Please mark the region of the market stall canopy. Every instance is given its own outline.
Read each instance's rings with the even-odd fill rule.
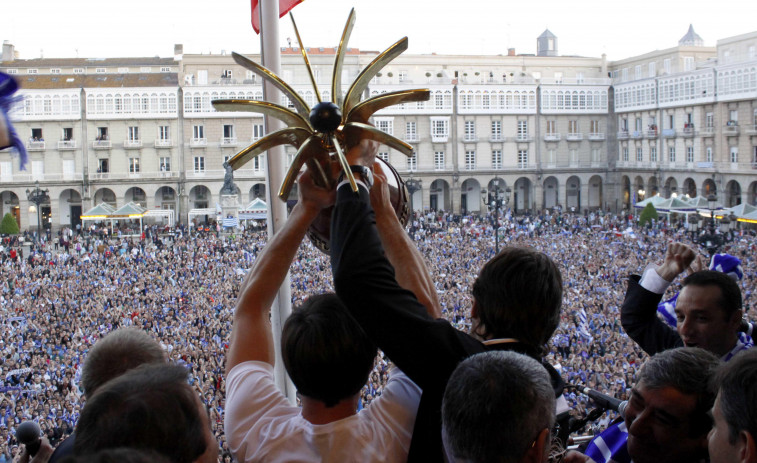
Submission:
[[[729,211],[727,212],[732,213],[739,218],[744,217],[748,215],[757,211],[757,207],[746,203],[741,204],[737,205],[730,208],[727,208],[723,211]]]
[[[678,198],[669,198],[655,205],[655,207],[658,211],[669,212],[680,212],[684,213],[691,212],[695,212],[696,208],[687,202]]]
[[[643,200],[638,202],[633,206],[636,208],[644,208],[647,204],[652,203],[655,208],[657,209],[657,204],[658,204],[667,200],[666,199],[661,197],[659,194]]]
[[[116,209],[108,203],[101,203],[96,206],[92,208],[80,216],[80,219],[84,221],[87,220],[97,220],[108,219],[108,216],[113,213]]]
[[[267,218],[268,208],[266,202],[259,198],[255,198],[254,200],[247,205],[244,209],[240,209],[239,214],[239,220],[258,220]]]

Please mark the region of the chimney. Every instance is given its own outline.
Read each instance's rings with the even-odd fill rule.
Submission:
[[[14,61],[15,55],[14,46],[7,40],[3,40],[2,59],[3,62],[9,62]]]
[[[174,47],[174,60],[179,62],[182,58],[183,54],[183,44],[175,44]]]
[[[506,56],[516,56],[516,53],[515,48],[508,48],[508,55]]]

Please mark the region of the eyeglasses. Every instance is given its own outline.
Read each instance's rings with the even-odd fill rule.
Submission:
[[[559,432],[559,425],[557,423],[551,431],[551,438],[550,445],[548,453],[548,463],[562,463],[568,450],[561,441],[558,436]],[[532,443],[531,447],[534,447],[538,439],[538,435],[537,438]]]

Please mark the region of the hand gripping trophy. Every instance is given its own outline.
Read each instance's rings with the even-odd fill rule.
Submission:
[[[336,54],[333,68],[331,93],[335,102],[322,102],[306,49],[302,43],[293,15],[290,15],[301,52],[319,103],[311,109],[293,88],[269,70],[238,53],[231,54],[236,62],[271,83],[285,95],[294,107],[294,111],[277,104],[264,101],[240,99],[215,100],[211,103],[217,111],[257,112],[282,120],[288,127],[267,135],[239,152],[227,162],[235,171],[253,158],[278,145],[287,144],[295,146],[298,150],[278,192],[279,199],[286,200],[303,163],[313,172],[315,181],[321,186],[334,187],[330,166],[331,162],[338,162],[354,192],[357,186],[343,153],[347,148],[361,139],[367,138],[386,145],[412,158],[413,149],[410,145],[368,124],[369,119],[376,111],[398,104],[430,100],[430,92],[427,88],[389,92],[361,101],[361,97],[373,77],[389,63],[408,48],[408,38],[404,37],[377,56],[370,64],[363,69],[343,96],[341,79],[343,62],[356,17],[354,9],[349,14]],[[406,225],[409,214],[407,208],[407,189],[395,169],[386,162],[381,165],[389,180],[392,200],[401,222]],[[328,253],[330,210],[326,210],[323,217],[316,219],[308,234],[312,242],[324,252]]]

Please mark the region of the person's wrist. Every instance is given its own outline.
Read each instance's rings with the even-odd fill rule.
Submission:
[[[662,278],[667,281],[672,282],[676,277],[679,273],[675,269],[668,265],[664,264],[659,266],[656,270],[657,274]]]

